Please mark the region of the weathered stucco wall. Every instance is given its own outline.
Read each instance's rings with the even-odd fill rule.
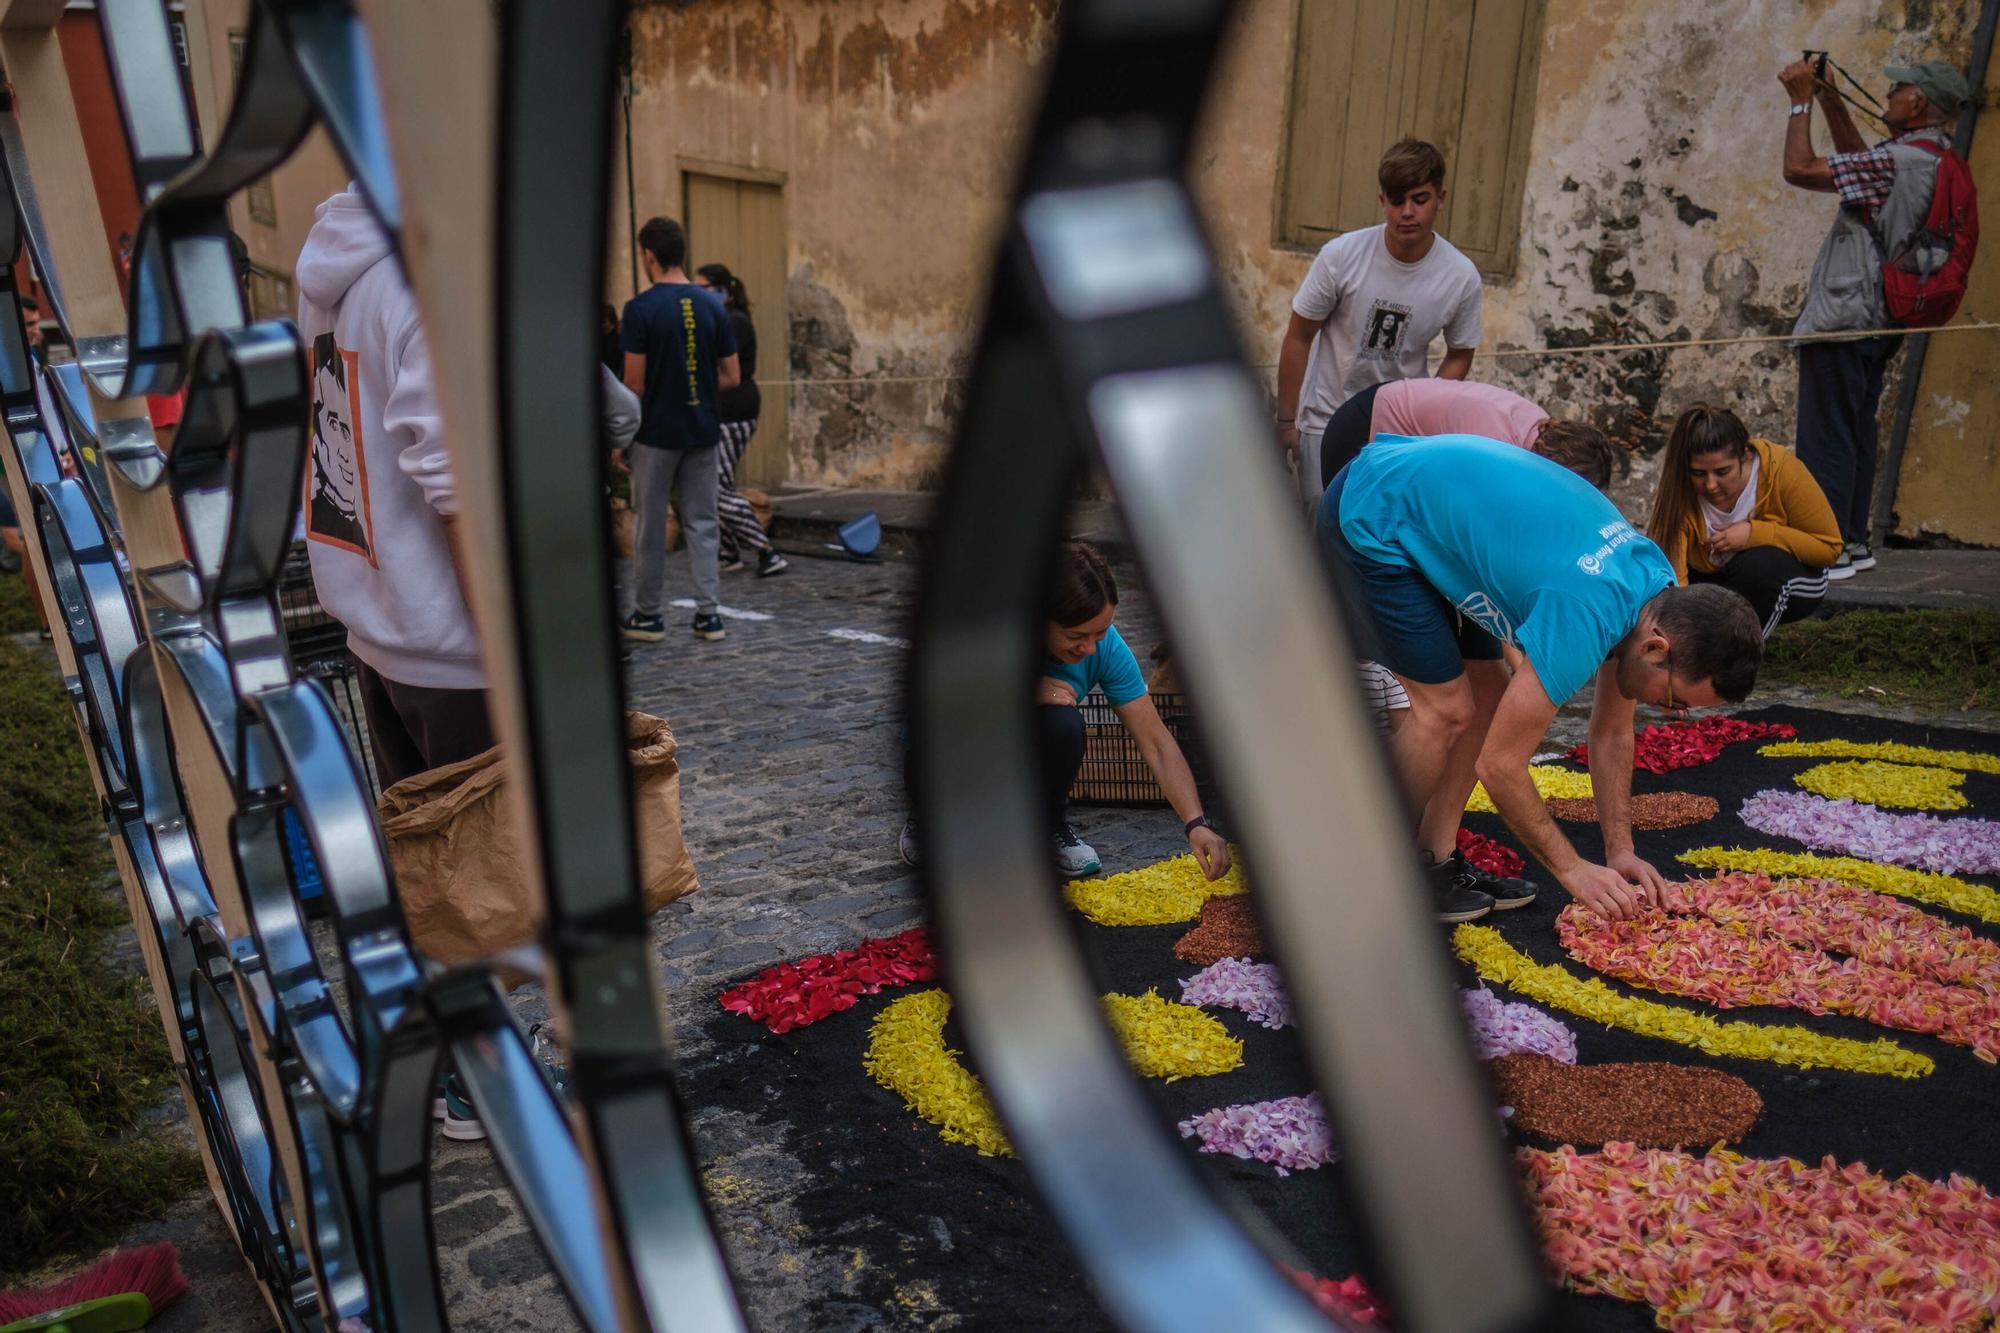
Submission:
[[[1632,450],[1617,494],[1636,513],[1675,411],[1700,398],[1732,404],[1756,431],[1789,441],[1794,417],[1794,361],[1783,342],[1674,352],[1509,357],[1523,348],[1780,333],[1789,327],[1834,201],[1786,187],[1778,171],[1787,100],[1774,74],[1803,47],[1822,47],[1871,80],[1889,60],[1968,59],[1975,6],[1934,0],[1551,0],[1544,26],[1519,255],[1512,278],[1487,287],[1486,341],[1473,373],[1604,425]],[[1057,0],[710,0],[690,8],[647,7],[634,14],[636,175],[640,217],[677,206],[680,158],[707,159],[786,173],[794,377],[945,377],[962,368],[975,327],[995,230]],[[1274,245],[1274,205],[1297,4],[1314,0],[1246,0],[1237,18],[1196,159],[1196,181],[1252,362],[1269,362],[1309,255]],[[881,385],[791,385],[794,482],[922,487],[933,479],[958,399],[953,380]],[[627,273],[621,226],[611,272]]]
[[[634,12],[634,178],[639,217],[680,211],[680,166],[691,159],[783,172],[789,249],[792,377],[810,382],[766,388],[790,393],[793,483],[917,488],[933,484],[959,401],[959,381],[985,288],[986,269],[1034,78],[1035,61],[1051,35],[1052,0],[707,0],[686,9],[652,6]],[[620,225],[613,242],[614,289],[629,288],[627,240]],[[867,377],[914,381],[874,385],[824,382]]]
[[[1486,287],[1485,341],[1472,375],[1516,389],[1560,414],[1585,415],[1630,447],[1628,469],[1613,490],[1634,515],[1650,494],[1665,433],[1679,409],[1699,399],[1730,405],[1754,431],[1790,442],[1795,414],[1795,362],[1783,342],[1669,352],[1509,357],[1517,349],[1784,333],[1801,304],[1811,263],[1834,213],[1834,199],[1789,188],[1779,173],[1788,99],[1774,76],[1801,48],[1825,48],[1881,95],[1879,70],[1892,60],[1968,59],[1975,6],[1915,0],[1819,0],[1815,3],[1633,0],[1549,0],[1544,28],[1519,257],[1512,280]],[[1272,247],[1275,180],[1296,0],[1248,0],[1239,17],[1200,157],[1197,181],[1256,361],[1272,361],[1291,297],[1311,258]]]

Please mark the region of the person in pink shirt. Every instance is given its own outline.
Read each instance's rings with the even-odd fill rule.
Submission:
[[[1545,456],[1585,478],[1601,490],[1609,483],[1612,467],[1612,447],[1599,429],[1581,422],[1556,421],[1531,400],[1493,385],[1469,381],[1426,378],[1391,381],[1366,388],[1343,403],[1329,422],[1320,451],[1324,485],[1373,438],[1391,435],[1415,438],[1452,434],[1471,434],[1510,443]]]

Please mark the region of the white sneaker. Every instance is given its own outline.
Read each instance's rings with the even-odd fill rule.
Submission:
[[[1102,869],[1099,857],[1093,848],[1081,840],[1065,821],[1054,836],[1054,850],[1059,869],[1067,876],[1074,877],[1096,874]]]
[[[1847,552],[1844,549],[1833,565],[1826,570],[1825,577],[1831,581],[1838,581],[1852,578],[1857,571],[1854,567]]]

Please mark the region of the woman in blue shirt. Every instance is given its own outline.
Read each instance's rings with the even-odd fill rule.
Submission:
[[[1086,543],[1068,542],[1063,545],[1045,627],[1046,661],[1034,688],[1041,765],[1041,785],[1054,825],[1054,851],[1059,868],[1069,876],[1095,874],[1102,868],[1096,852],[1076,835],[1065,817],[1067,796],[1079,772],[1085,752],[1086,728],[1078,705],[1098,687],[1134,739],[1172,808],[1183,822],[1189,848],[1210,882],[1223,876],[1232,864],[1227,844],[1204,815],[1191,771],[1177,743],[1155,709],[1135,656],[1113,625],[1118,595],[1115,581],[1102,554]],[[899,845],[905,860],[914,866],[920,859],[912,822],[906,822]]]

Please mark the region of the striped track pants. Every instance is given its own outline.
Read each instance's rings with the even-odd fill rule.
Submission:
[[[757,520],[754,510],[735,484],[736,470],[757,428],[757,418],[722,423],[718,460],[720,484],[718,504],[720,560],[725,564],[742,558],[746,555],[773,549],[772,543]]]

